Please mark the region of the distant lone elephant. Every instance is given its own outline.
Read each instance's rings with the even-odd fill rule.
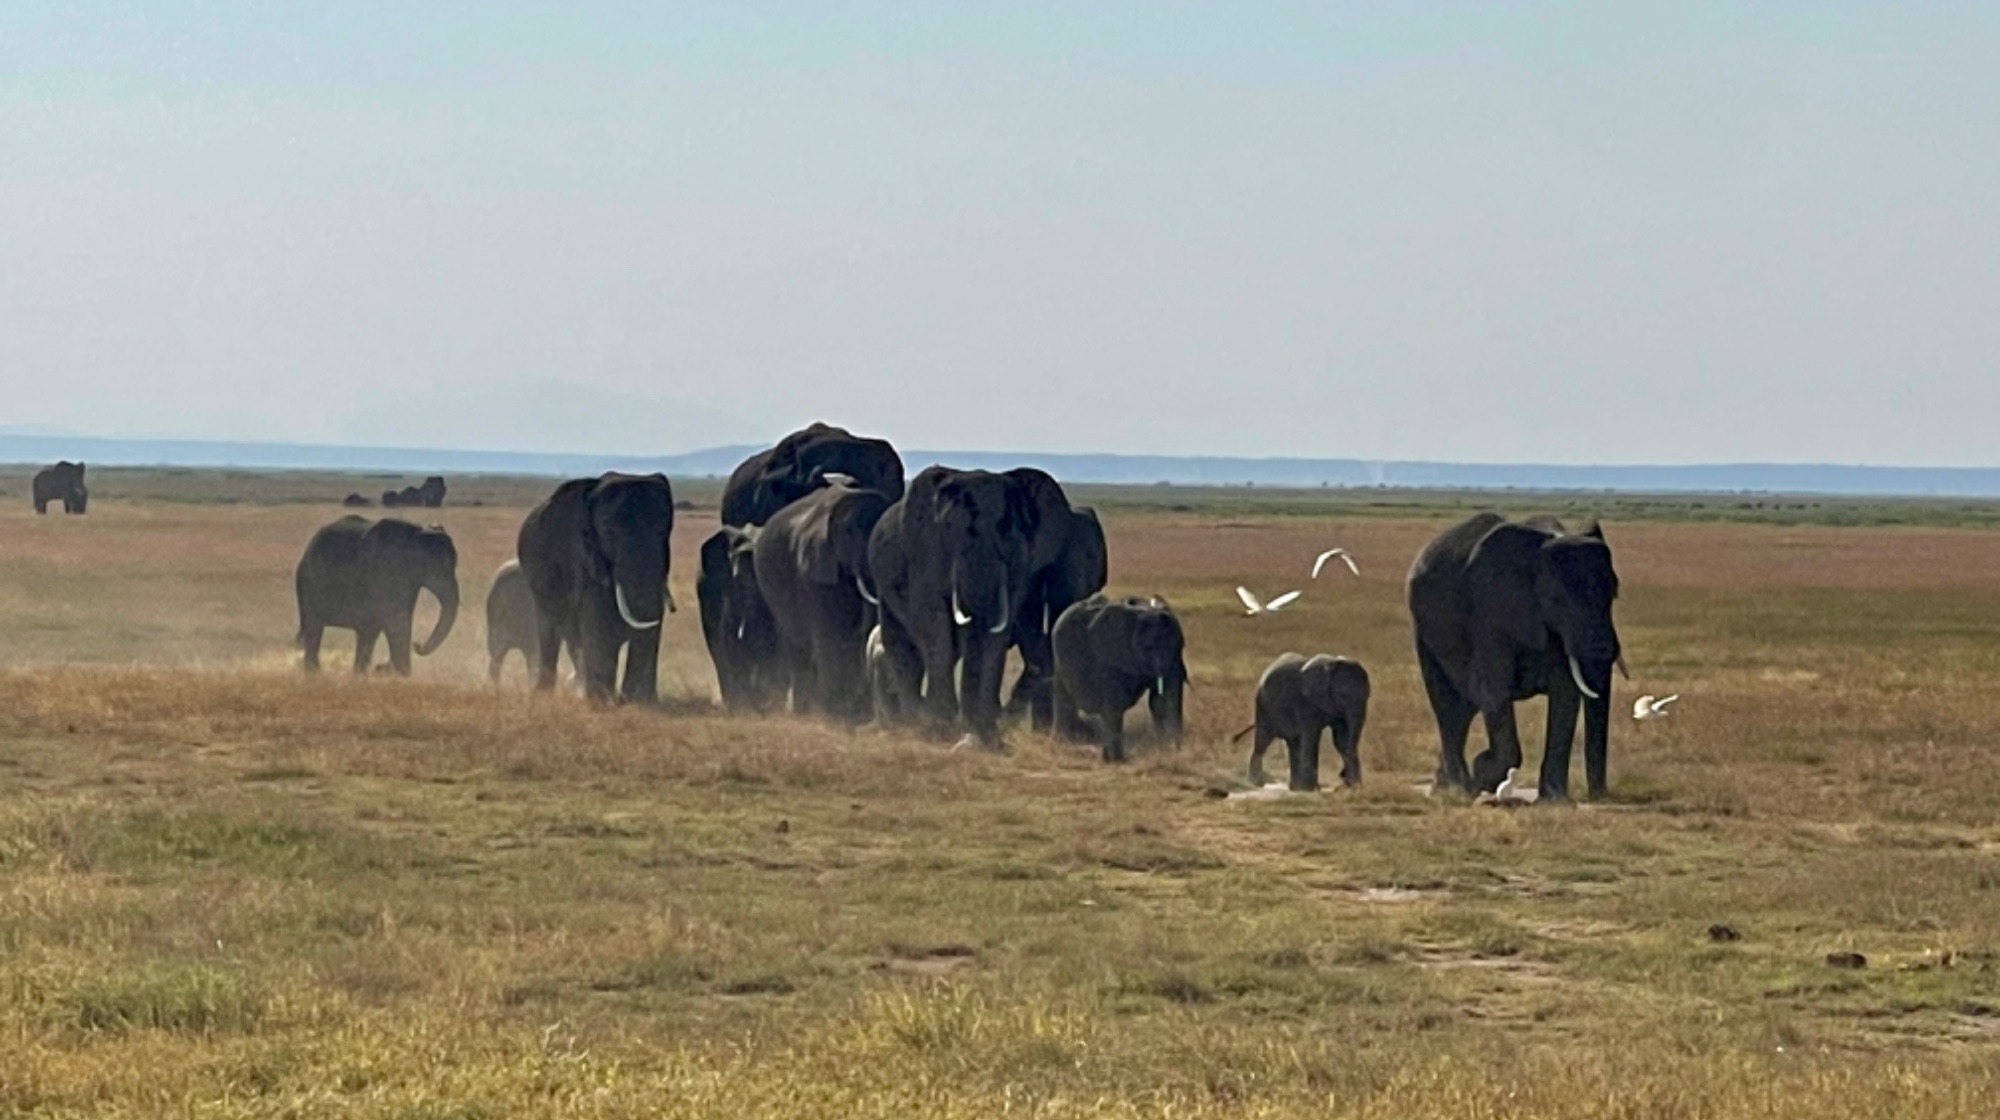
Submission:
[[[353,508],[369,507],[374,504],[372,500],[358,493],[350,492],[343,500],[342,504],[346,507]]]
[[[534,598],[539,625],[536,688],[554,688],[561,642],[567,642],[579,656],[588,697],[608,702],[615,693],[629,701],[652,702],[657,698],[657,667],[662,626],[672,602],[666,588],[675,505],[666,476],[607,473],[599,477],[567,481],[526,516],[519,533],[517,553]],[[620,650],[625,653],[622,685],[618,678]]]
[[[53,501],[61,500],[65,514],[80,515],[87,511],[88,493],[85,483],[85,463],[61,461],[38,472],[32,480],[33,505],[37,514],[46,514],[48,505]]]
[[[1155,730],[1164,740],[1175,741],[1181,735],[1183,694],[1187,678],[1182,627],[1168,604],[1159,597],[1114,599],[1096,596],[1070,606],[1056,622],[1052,635],[1054,662],[1053,699],[1055,726],[1066,733],[1093,732],[1105,762],[1125,761],[1123,725],[1126,710],[1147,696]]]
[[[1592,798],[1605,794],[1612,671],[1623,668],[1621,643],[1611,614],[1620,586],[1602,531],[1594,522],[1580,533],[1565,534],[1551,517],[1517,524],[1491,512],[1477,514],[1439,535],[1418,555],[1406,585],[1419,667],[1441,736],[1436,783],[1491,793],[1523,757],[1513,712],[1513,702],[1539,695],[1548,696],[1545,745],[1539,780],[1540,801],[1567,800],[1570,756],[1579,707],[1585,719],[1585,772]],[[1473,716],[1483,716],[1489,745],[1468,770],[1463,754]]]
[[[1235,737],[1256,733],[1248,765],[1249,780],[1260,787],[1268,781],[1261,759],[1274,739],[1286,742],[1289,766],[1288,785],[1293,790],[1317,790],[1321,735],[1329,729],[1342,762],[1342,783],[1358,786],[1362,775],[1358,750],[1370,696],[1370,682],[1364,667],[1346,658],[1322,654],[1308,658],[1296,653],[1285,653],[1273,661],[1262,674],[1255,697],[1255,723]]]
[[[414,648],[419,655],[429,655],[445,640],[453,626],[459,606],[456,547],[441,527],[424,528],[398,519],[373,520],[350,514],[320,529],[310,541],[295,573],[300,620],[298,639],[304,650],[304,667],[310,672],[319,670],[319,651],[325,627],[351,628],[356,634],[355,672],[367,671],[378,635],[387,637],[391,667],[400,675],[411,672],[412,622],[418,590],[430,590],[442,609],[431,636]]]
[[[530,677],[534,676],[538,663],[539,625],[532,594],[518,560],[509,560],[496,571],[486,602],[487,640],[489,655],[489,679],[496,683],[500,680],[508,653],[518,650],[523,654]],[[575,650],[570,650],[572,667],[575,668]]]
[[[877,491],[893,503],[905,490],[904,466],[894,447],[884,440],[857,436],[842,428],[816,423],[786,436],[768,450],[750,456],[733,471],[725,487],[721,505],[721,522],[734,526],[762,525],[781,509],[819,487],[827,474],[844,474],[859,488]]]
[[[438,508],[443,506],[447,489],[445,481],[442,476],[428,476],[416,490],[417,497],[425,508]]]

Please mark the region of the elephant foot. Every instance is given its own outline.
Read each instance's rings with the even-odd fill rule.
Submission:
[[[1247,778],[1248,783],[1251,787],[1260,789],[1270,783],[1269,775],[1261,768],[1255,766],[1249,770]]]

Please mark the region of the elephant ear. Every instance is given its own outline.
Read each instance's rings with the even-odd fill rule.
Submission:
[[[1592,518],[1576,535],[1578,536],[1592,538],[1601,542],[1605,540],[1605,538],[1600,521],[1596,518]]]
[[[1551,533],[1525,525],[1504,522],[1487,533],[1473,550],[1466,563],[1466,585],[1478,622],[1484,628],[1505,634],[1522,646],[1540,647],[1545,641],[1546,624],[1540,615],[1535,585],[1544,546],[1554,538]]]
[[[577,497],[581,504],[579,549],[588,575],[593,583],[604,586],[612,584],[612,568],[596,525],[600,501],[605,492],[605,481],[599,480],[595,485],[578,493]]]

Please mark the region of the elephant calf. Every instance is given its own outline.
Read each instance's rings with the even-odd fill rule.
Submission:
[[[1057,730],[1072,735],[1093,729],[1106,762],[1125,761],[1123,726],[1125,712],[1143,696],[1147,697],[1154,728],[1164,739],[1177,740],[1181,731],[1183,693],[1187,675],[1183,658],[1184,636],[1177,618],[1164,600],[1157,597],[1112,600],[1100,595],[1078,602],[1063,612],[1051,632],[1054,661],[1053,702]]]
[[[325,627],[351,628],[356,634],[355,672],[367,671],[378,636],[387,637],[391,667],[402,675],[410,674],[414,609],[419,590],[428,590],[439,600],[441,613],[430,637],[415,647],[416,654],[429,655],[444,641],[453,626],[459,605],[455,545],[441,527],[424,528],[398,519],[373,520],[349,514],[320,529],[309,542],[295,574],[300,623],[298,635],[308,673],[319,670],[319,651]]]
[[[1354,660],[1322,654],[1308,658],[1296,653],[1282,654],[1262,673],[1255,698],[1255,722],[1234,738],[1256,732],[1248,767],[1250,782],[1261,787],[1268,779],[1261,765],[1266,749],[1275,738],[1286,741],[1289,766],[1289,789],[1302,791],[1318,789],[1318,761],[1323,730],[1331,729],[1334,744],[1342,759],[1342,783],[1356,786],[1362,779],[1358,749],[1370,695],[1370,681],[1364,668]]]
[[[489,679],[496,683],[500,681],[507,654],[517,650],[523,654],[531,678],[536,674],[539,657],[539,622],[532,593],[518,560],[510,560],[497,570],[486,601],[487,643],[489,654]],[[575,651],[571,650],[571,666],[575,669]]]

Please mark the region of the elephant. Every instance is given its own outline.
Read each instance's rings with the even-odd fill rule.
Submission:
[[[349,514],[321,528],[310,541],[298,565],[295,580],[300,619],[297,641],[304,649],[304,669],[317,672],[323,631],[328,625],[352,629],[356,634],[355,673],[367,671],[378,635],[387,637],[391,668],[402,676],[411,673],[412,621],[418,590],[429,590],[442,610],[430,636],[414,648],[417,654],[427,656],[440,646],[452,630],[458,610],[457,553],[450,536],[439,526],[422,527],[394,518],[375,520]]]
[[[1547,732],[1538,793],[1542,801],[1567,801],[1569,761],[1579,707],[1584,715],[1585,770],[1591,798],[1605,795],[1612,670],[1624,671],[1622,648],[1612,615],[1619,584],[1602,530],[1594,522],[1581,533],[1564,534],[1552,518],[1518,524],[1486,511],[1444,531],[1419,554],[1408,577],[1407,592],[1420,671],[1441,734],[1437,783],[1491,793],[1523,757],[1513,714],[1513,702],[1539,695],[1548,696]],[[1484,717],[1488,747],[1467,769],[1463,750],[1473,715]]]
[[[33,505],[37,514],[46,514],[48,505],[60,499],[66,514],[81,515],[87,512],[88,492],[85,482],[86,463],[78,462],[73,463],[64,460],[37,472],[32,480]]]
[[[342,505],[349,508],[371,507],[375,504],[372,500],[356,492],[351,492],[342,500]]]
[[[702,543],[697,592],[705,638],[726,709],[756,712],[768,710],[791,687],[782,667],[776,626],[758,584],[754,559],[754,546],[760,529],[724,526]]]
[[[1309,658],[1293,652],[1278,656],[1261,675],[1255,696],[1253,725],[1235,736],[1236,742],[1254,730],[1255,737],[1247,769],[1251,784],[1262,787],[1268,780],[1261,762],[1273,739],[1285,740],[1289,764],[1288,785],[1291,790],[1306,791],[1319,789],[1318,772],[1321,737],[1328,728],[1342,761],[1341,781],[1349,787],[1361,783],[1362,771],[1358,750],[1371,691],[1368,673],[1357,661],[1321,653]]]
[[[1125,761],[1123,725],[1125,712],[1143,696],[1147,697],[1155,731],[1167,741],[1177,741],[1181,735],[1183,698],[1187,678],[1182,627],[1169,605],[1161,597],[1109,599],[1099,594],[1069,607],[1057,621],[1051,637],[1054,655],[1053,702],[1056,726],[1068,735],[1094,731],[1105,762]]]
[[[721,505],[721,522],[730,526],[762,525],[778,511],[816,488],[825,474],[846,474],[858,487],[882,493],[892,502],[902,497],[905,490],[904,465],[894,448],[886,440],[856,436],[844,429],[817,422],[782,438],[774,447],[746,458],[732,473],[726,485]]]
[[[1048,473],[1032,468],[1019,468],[1004,472],[1023,489],[1036,511],[1036,530],[1031,548],[1029,586],[1015,617],[1013,640],[1022,654],[1023,670],[1016,681],[1006,707],[1009,713],[1029,711],[1033,728],[1044,730],[1053,722],[1050,683],[1053,672],[1050,633],[1054,623],[1068,607],[1101,591],[1108,581],[1108,556],[1103,530],[1095,512],[1087,507],[1072,507],[1060,485]]]
[[[536,689],[554,688],[561,642],[567,642],[580,660],[587,697],[607,703],[615,692],[627,701],[649,703],[657,700],[657,667],[662,624],[673,603],[666,588],[675,505],[669,481],[662,474],[639,476],[608,472],[598,478],[579,478],[564,483],[524,518],[516,550],[536,606],[539,627]],[[624,677],[617,680],[621,647],[625,653]]]
[[[381,496],[381,505],[386,508],[398,508],[420,506],[421,500],[415,487],[406,486],[399,490],[385,490]]]
[[[445,481],[442,476],[428,476],[416,490],[422,506],[429,508],[439,508],[443,506],[447,489]]]
[[[876,491],[841,483],[826,485],[787,505],[764,524],[753,545],[755,577],[775,626],[784,663],[791,681],[794,711],[823,713],[844,722],[859,723],[869,716],[869,691],[865,678],[865,643],[878,618],[867,590],[868,542],[892,500]]]
[[[866,566],[881,608],[882,644],[902,695],[917,697],[922,719],[935,734],[963,725],[986,747],[999,747],[999,695],[1006,654],[1013,641],[1013,613],[1027,596],[1037,510],[1022,485],[1005,474],[933,466],[919,473],[899,500],[884,512],[870,539]]]
[[[496,571],[486,602],[487,646],[489,653],[489,680],[499,683],[507,653],[520,650],[532,677],[538,664],[539,623],[532,593],[518,560],[509,560]],[[570,649],[572,669],[576,668],[575,649]]]

